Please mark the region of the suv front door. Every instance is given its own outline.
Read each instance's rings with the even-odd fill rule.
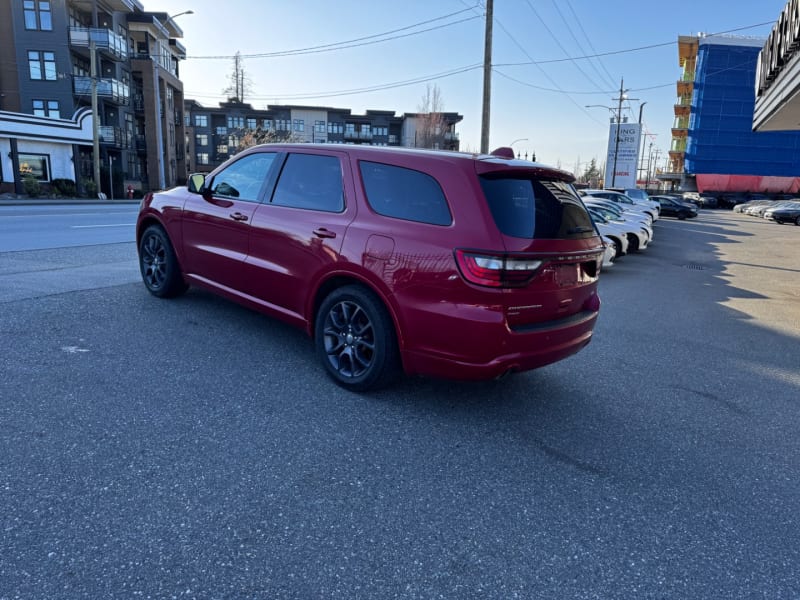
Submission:
[[[249,232],[253,215],[265,190],[277,152],[260,152],[245,155],[208,179],[203,193],[191,194],[184,207],[183,228],[184,268],[187,274],[215,287],[240,289],[244,261],[248,253]]]

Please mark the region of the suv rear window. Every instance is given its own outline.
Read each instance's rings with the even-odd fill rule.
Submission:
[[[509,236],[530,239],[567,239],[588,238],[596,235],[595,229],[590,217],[579,198],[568,183],[558,180],[523,178],[512,178],[505,175],[501,176],[484,175],[480,177],[481,185],[497,227],[504,234]]]
[[[375,212],[382,215],[406,220],[438,225],[450,225],[453,220],[443,192],[437,181],[428,174],[411,169],[366,161],[361,161],[359,165],[368,203]]]

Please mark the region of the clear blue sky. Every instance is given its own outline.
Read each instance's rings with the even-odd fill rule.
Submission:
[[[352,109],[356,114],[371,109],[417,112],[428,83],[440,87],[445,109],[465,116],[458,128],[462,150],[480,149],[484,23],[481,0],[268,0],[142,0],[146,10],[164,11],[173,14],[192,9],[195,13],[175,18],[182,28],[188,57],[180,66],[186,97],[216,107],[228,82],[236,51],[244,56],[243,67],[253,89],[245,99],[258,108],[271,104],[318,105]],[[636,121],[640,103],[645,102],[642,121],[663,153],[669,148],[678,75],[677,36],[722,32],[766,22],[771,24],[737,31],[736,35],[767,37],[786,0],[731,1],[727,0],[678,0],[656,3],[628,0],[495,0],[490,148],[514,143],[515,151],[535,152],[539,161],[573,170],[578,159],[604,161],[610,112],[604,108],[583,108],[590,103],[615,107],[621,77],[631,99],[628,115]],[[289,55],[285,52],[357,40],[348,48]],[[369,44],[378,38],[362,39],[384,33],[396,39]],[[405,82],[416,83],[372,91],[355,91],[383,87]],[[569,59],[612,52],[598,59]],[[247,57],[248,54],[280,54],[267,57]],[[536,65],[531,61],[559,61]]]

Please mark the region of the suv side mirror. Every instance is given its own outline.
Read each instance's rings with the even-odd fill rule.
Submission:
[[[188,182],[187,187],[190,192],[195,193],[202,193],[204,188],[205,180],[205,176],[200,173],[195,173],[190,176]]]

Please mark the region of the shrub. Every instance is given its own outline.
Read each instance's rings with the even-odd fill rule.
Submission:
[[[51,183],[57,194],[63,197],[75,197],[76,193],[76,187],[75,182],[70,179],[62,178],[55,178]]]
[[[23,185],[26,193],[31,197],[38,197],[40,194],[40,186],[39,182],[35,177],[31,176],[25,176],[23,179]]]
[[[82,180],[82,184],[85,191],[87,197],[92,199],[96,198],[97,194],[97,187],[95,181],[91,179],[86,178]]]

